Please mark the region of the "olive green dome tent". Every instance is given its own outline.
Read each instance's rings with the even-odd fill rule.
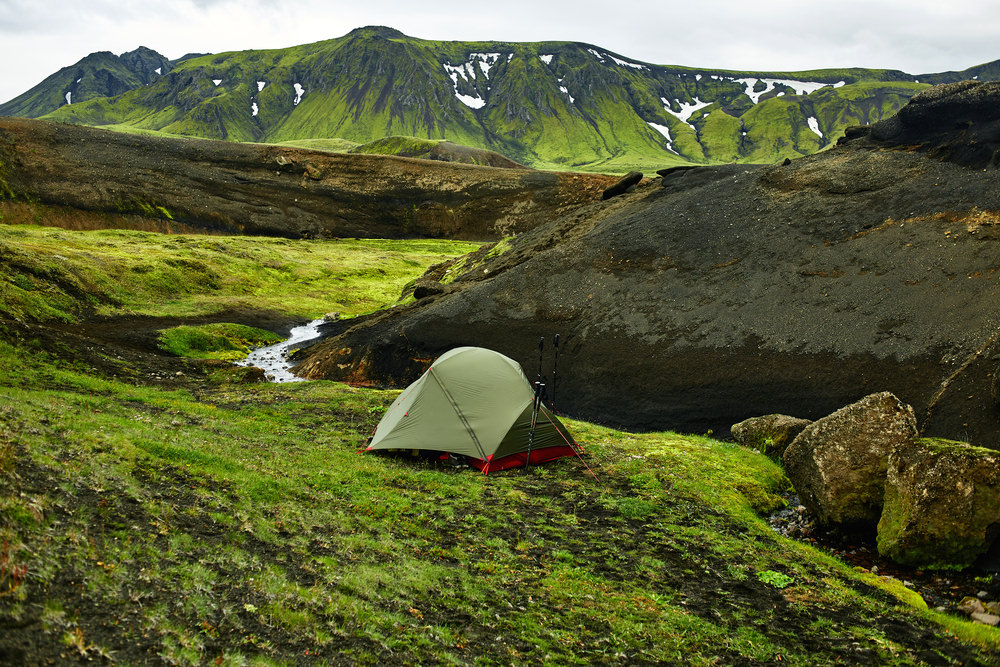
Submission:
[[[566,428],[542,403],[539,407],[533,435],[530,435],[535,392],[518,363],[495,351],[477,347],[459,347],[440,356],[421,377],[405,389],[390,406],[377,427],[367,447],[368,451],[398,449],[428,450],[467,456],[470,464],[486,472],[545,461],[576,454],[575,443]]]

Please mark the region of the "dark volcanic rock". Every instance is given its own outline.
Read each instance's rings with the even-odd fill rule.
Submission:
[[[888,390],[915,408],[922,433],[1000,448],[1000,427],[991,389],[999,351],[996,313],[1000,312],[1000,170],[971,169],[917,152],[881,148],[865,140],[855,140],[786,165],[707,167],[674,172],[671,185],[597,203],[517,238],[510,250],[449,285],[450,293],[384,314],[314,347],[300,369],[314,377],[351,377],[381,384],[404,384],[416,378],[425,360],[460,344],[490,347],[520,361],[527,370],[537,365],[537,338],[561,332],[558,407],[570,415],[631,427],[726,433],[732,424],[760,414],[785,413],[815,420],[865,395]]]
[[[609,199],[625,193],[638,184],[643,179],[643,173],[636,171],[632,171],[625,175],[615,184],[605,190],[602,194],[602,199]]]
[[[93,226],[128,226],[121,216],[157,221],[164,229],[302,237],[431,237],[490,241],[531,229],[598,197],[616,179],[612,176],[543,172],[374,155],[347,155],[247,143],[138,136],[41,121],[9,118],[0,120],[0,196],[8,189],[12,198],[69,207]]]
[[[981,167],[1000,164],[1000,82],[963,81],[934,87],[921,92],[895,115],[872,126],[870,136],[872,140],[888,145],[909,146],[916,145],[928,150],[934,155],[971,167]]]

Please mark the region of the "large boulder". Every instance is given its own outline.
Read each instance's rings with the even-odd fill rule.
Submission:
[[[921,567],[962,567],[970,565],[1000,537],[1000,452],[942,439],[920,439],[897,447],[889,456],[882,516],[878,524],[877,542],[879,553],[899,563]]]
[[[643,178],[643,173],[636,171],[632,171],[621,178],[618,182],[604,190],[602,194],[602,199],[606,200],[625,193],[640,183]]]
[[[763,416],[751,418],[735,424],[731,428],[731,433],[734,441],[741,445],[754,449],[774,458],[780,458],[787,447],[812,421],[780,414],[771,414]]]
[[[808,425],[785,450],[783,460],[785,471],[804,505],[822,525],[856,528],[874,528],[882,511],[884,487],[889,454],[897,447],[911,443],[917,436],[917,427],[913,409],[888,391],[870,395]]]

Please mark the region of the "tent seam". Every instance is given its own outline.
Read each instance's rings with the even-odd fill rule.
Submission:
[[[451,404],[456,413],[467,430],[476,447],[480,452],[482,460],[487,460],[485,452],[475,432],[452,395],[438,377],[432,365],[427,371],[434,379]]]

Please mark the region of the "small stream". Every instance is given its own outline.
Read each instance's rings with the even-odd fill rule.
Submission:
[[[255,349],[243,360],[234,363],[239,366],[253,366],[263,369],[269,381],[279,383],[304,381],[304,379],[294,375],[289,370],[293,364],[286,358],[289,350],[318,337],[320,325],[324,324],[325,319],[318,319],[292,329],[287,340],[270,346]]]

